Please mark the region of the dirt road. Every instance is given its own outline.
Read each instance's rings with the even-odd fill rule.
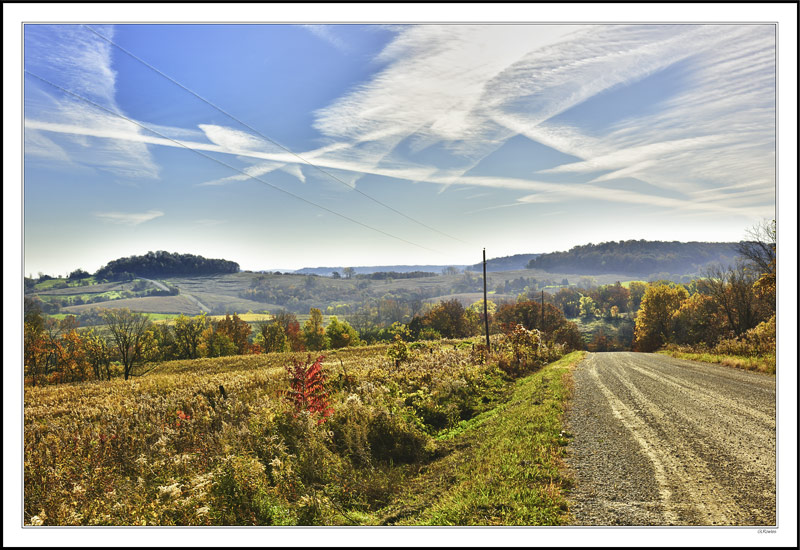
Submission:
[[[743,525],[774,526],[776,519],[776,454],[775,377],[766,375],[650,354],[621,352],[591,354],[574,370],[575,392],[566,420],[571,437],[567,461],[577,483],[569,494],[570,510],[576,525]]]

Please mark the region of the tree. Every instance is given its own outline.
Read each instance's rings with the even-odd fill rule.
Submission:
[[[124,380],[128,380],[134,374],[134,370],[143,360],[147,351],[144,347],[145,343],[145,334],[151,323],[144,314],[131,312],[128,308],[120,309],[105,310],[102,315],[113,338],[116,353],[122,363]]]
[[[670,340],[673,315],[680,309],[681,305],[688,297],[688,293],[684,287],[665,285],[649,285],[641,302],[641,307],[636,317],[634,335],[634,349],[641,351],[654,351]]]
[[[355,269],[352,267],[347,267],[342,270],[345,279],[351,279],[355,274]]]
[[[69,274],[68,279],[72,280],[76,280],[83,279],[91,277],[91,274],[79,268]]]
[[[200,357],[199,348],[202,339],[203,331],[208,327],[208,320],[204,314],[190,318],[182,314],[176,318],[172,328],[175,338],[175,343],[179,357],[186,359],[192,359]]]
[[[111,381],[111,364],[113,356],[111,348],[106,339],[95,333],[94,329],[90,329],[83,334],[87,359],[95,375],[96,379],[101,380],[104,378]]]
[[[699,291],[712,297],[724,314],[727,328],[736,336],[741,335],[769,317],[757,295],[754,286],[758,277],[757,272],[750,266],[740,260],[736,265],[725,268],[718,266],[707,269],[704,278],[698,284]]]
[[[554,304],[561,309],[566,317],[571,318],[578,317],[580,310],[580,303],[581,293],[573,288],[561,288],[553,297]]]
[[[777,229],[776,222],[773,218],[771,221],[765,220],[755,225],[746,232],[749,240],[739,242],[735,247],[738,254],[758,268],[761,274],[774,272],[776,261],[776,237]]]
[[[273,321],[274,322],[264,323],[260,326],[260,333],[262,337],[262,344],[265,353],[270,353],[285,352],[289,347],[289,343],[283,327],[280,323]]]
[[[305,339],[305,343],[308,349],[316,351],[326,349],[330,346],[324,330],[322,315],[320,310],[316,308],[311,308],[309,312],[310,317],[303,326],[303,334]]]
[[[595,301],[589,296],[582,296],[579,300],[579,315],[586,318],[595,316],[595,310],[597,309]]]
[[[636,313],[640,308],[642,299],[647,289],[648,285],[645,283],[638,281],[631,281],[628,287],[630,297],[627,306],[627,311]]]
[[[458,299],[451,299],[437,304],[431,309],[425,317],[426,325],[440,333],[445,338],[462,338],[478,332],[477,323],[475,319],[475,326],[471,326],[472,324],[466,315],[465,309]]]
[[[332,316],[326,329],[325,334],[329,340],[330,348],[334,349],[357,345],[359,344],[359,340],[358,335],[354,328],[344,321],[339,321],[336,316]]]
[[[672,330],[671,341],[678,344],[699,345],[705,344],[711,347],[720,339],[724,322],[719,313],[719,307],[710,296],[699,293],[695,293],[682,303],[680,307],[672,316]]]
[[[211,322],[208,327],[203,330],[201,337],[201,342],[198,347],[198,354],[205,357],[220,357],[234,355],[238,354],[237,346],[227,333],[221,330],[218,322]]]
[[[235,312],[232,317],[226,314],[225,318],[217,321],[217,330],[222,334],[227,336],[233,343],[235,347],[235,352],[240,355],[247,354],[249,345],[249,338],[252,331],[250,325],[239,317]]]
[[[777,229],[775,220],[768,221],[764,220],[746,232],[750,240],[738,243],[737,252],[761,274],[754,283],[754,288],[756,295],[773,314],[776,309],[776,300],[777,282],[776,269],[777,265],[776,244]]]

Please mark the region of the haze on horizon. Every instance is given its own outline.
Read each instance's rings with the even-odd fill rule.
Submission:
[[[228,259],[251,271],[322,266],[475,264],[485,246],[488,257],[566,250],[576,245],[616,240],[739,241],[754,223],[775,217],[775,108],[776,46],[774,24],[679,25],[29,25],[24,26],[24,274],[65,274],[79,267],[92,272],[112,259],[159,250]],[[208,104],[167,79],[166,75],[206,100]],[[121,47],[164,74],[160,74],[123,51]]]

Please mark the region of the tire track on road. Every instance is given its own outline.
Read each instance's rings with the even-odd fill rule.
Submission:
[[[575,472],[576,486],[569,497],[575,523],[586,525],[775,525],[775,418],[767,412],[774,409],[774,378],[691,362],[684,362],[653,354],[607,353],[590,355],[574,372],[575,392],[567,423],[574,436],[569,451],[568,462]]]

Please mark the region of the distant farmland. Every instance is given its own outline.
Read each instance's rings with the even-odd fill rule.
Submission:
[[[93,308],[106,309],[128,308],[134,311],[148,313],[184,313],[188,315],[197,315],[203,313],[202,309],[193,301],[185,296],[180,295],[176,296],[164,296],[146,297],[114,300],[110,301],[64,307],[61,311],[65,313],[78,314],[87,312]]]

